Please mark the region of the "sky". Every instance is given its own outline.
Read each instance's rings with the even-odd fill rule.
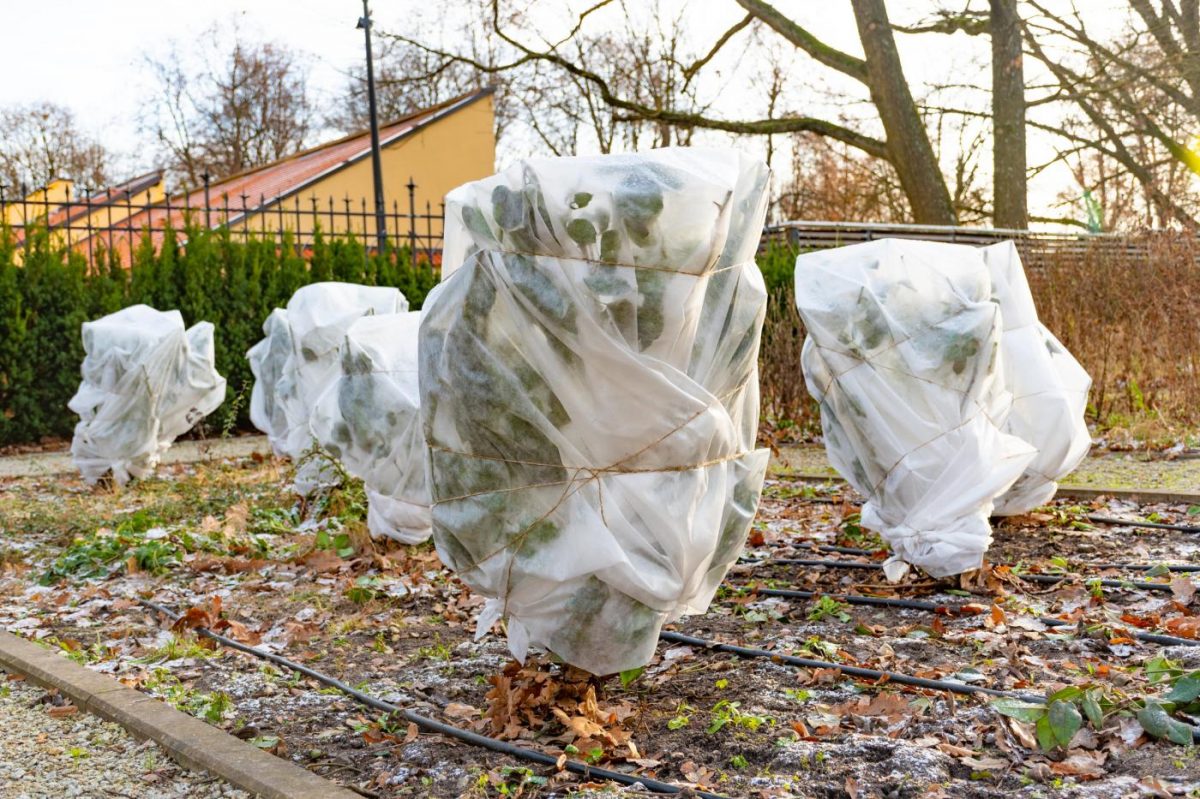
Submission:
[[[363,61],[363,37],[355,24],[361,12],[361,0],[110,0],[56,0],[34,4],[23,0],[0,0],[0,30],[6,34],[0,57],[0,106],[50,99],[73,110],[83,129],[98,137],[119,154],[118,170],[132,174],[153,166],[151,149],[138,132],[137,117],[155,91],[143,67],[145,54],[165,54],[173,39],[184,53],[214,23],[228,30],[235,24],[247,37],[282,42],[307,54],[311,64],[309,88],[321,106],[338,102],[348,69]],[[863,92],[767,32],[759,44],[732,46],[705,87],[725,116],[761,116],[761,94],[747,85],[746,64],[773,46],[786,58],[795,77],[789,88],[789,109],[873,118],[873,110],[864,102],[846,109],[837,98],[844,89]],[[897,37],[907,77],[916,94],[949,75],[962,82],[988,85],[988,39],[962,35]],[[849,0],[776,0],[776,5],[833,46],[860,53]],[[669,4],[686,4],[686,34],[702,48],[744,14],[733,0],[665,0]],[[420,0],[375,0],[372,5],[377,30],[413,31],[413,19],[424,20],[423,31],[453,30],[457,21],[430,19],[431,3]],[[960,7],[966,0],[888,0],[892,21],[909,24],[929,15],[938,6]],[[1046,206],[1071,178],[1064,168],[1039,175],[1031,184],[1031,206]],[[537,0],[532,13],[547,36],[568,17],[565,8],[582,5],[576,0]],[[1086,0],[1091,25],[1120,24],[1119,0]],[[1029,163],[1037,163],[1052,152],[1050,140],[1031,132]],[[964,88],[943,96],[948,101],[986,105],[986,96]],[[620,26],[620,16],[610,16],[593,20],[597,26]],[[519,146],[501,157],[519,155]],[[626,0],[634,10],[641,0]],[[1060,6],[1070,0],[1046,0]],[[763,147],[744,140],[741,146]]]

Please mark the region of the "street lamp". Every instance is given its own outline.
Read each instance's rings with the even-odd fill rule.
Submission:
[[[377,245],[380,255],[385,251],[387,239],[385,217],[385,206],[375,86],[374,80],[371,35],[372,22],[367,0],[363,0],[363,16],[358,20],[356,28],[364,31],[366,54],[368,94],[373,175],[374,185]]]

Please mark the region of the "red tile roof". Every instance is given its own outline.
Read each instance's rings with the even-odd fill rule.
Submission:
[[[229,221],[238,221],[244,204],[253,213],[272,208],[281,201],[298,194],[314,182],[369,156],[371,148],[369,130],[332,141],[210,184],[208,192],[213,225],[225,222],[223,206],[228,198]],[[199,188],[170,199],[170,205],[162,204],[134,214],[110,230],[98,231],[92,240],[119,254],[124,261],[140,239],[140,231],[148,227],[156,244],[161,240],[167,221],[177,231],[184,226],[185,213],[190,209],[193,222],[202,221],[206,190]],[[488,87],[413,113],[380,128],[380,146],[386,147],[432,123],[492,93],[495,89]]]
[[[106,188],[90,196],[76,197],[67,203],[57,204],[53,212],[49,214],[46,224],[51,228],[69,225],[89,214],[110,206],[117,207],[121,205],[129,198],[153,187],[162,181],[162,170],[155,170],[120,184]],[[19,245],[24,239],[26,229],[22,226],[13,231],[14,241]],[[39,202],[31,204],[38,213],[56,205],[55,203]]]

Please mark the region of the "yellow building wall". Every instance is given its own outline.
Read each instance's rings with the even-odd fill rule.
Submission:
[[[426,202],[435,218],[429,226],[435,238],[442,235],[441,205],[447,193],[461,184],[489,176],[495,171],[494,110],[491,94],[431,123],[384,148],[381,157],[389,236],[406,240],[409,233],[409,196],[406,186],[411,178],[415,185],[416,232],[419,247],[425,246],[426,221],[419,216],[425,213]],[[313,231],[313,198],[320,212],[316,217],[323,231],[347,232],[346,222],[355,234],[371,237],[375,236],[373,171],[370,157],[366,157],[306,187],[299,197],[300,215],[295,214],[297,196],[289,196],[283,202],[283,227],[299,234],[301,241],[307,242]],[[274,206],[243,219],[234,219],[232,228],[276,232],[280,225],[280,212]],[[346,220],[344,200],[350,198],[351,217]],[[335,200],[332,221],[328,213],[330,197]],[[367,218],[360,216],[365,198]],[[400,219],[393,216],[393,209],[399,210]]]
[[[89,233],[107,229],[121,230],[129,217],[147,206],[161,202],[165,196],[161,181],[112,204],[97,204],[90,213],[86,211],[87,199],[81,192],[77,197],[72,180],[60,179],[51,182],[48,186],[28,194],[24,203],[9,201],[5,208],[5,221],[12,227],[27,227],[65,210],[69,200],[70,221],[57,221],[50,234],[54,246],[74,245],[87,240]],[[19,248],[14,256],[16,264],[22,262],[23,252]]]
[[[73,186],[70,180],[60,179],[51,181],[46,187],[38,189],[26,195],[24,203],[20,198],[6,197],[5,221],[11,226],[23,226],[47,215],[47,209],[53,212],[66,201],[69,195],[73,198]]]

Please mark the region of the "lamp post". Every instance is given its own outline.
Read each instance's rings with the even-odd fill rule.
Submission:
[[[371,28],[372,22],[367,0],[363,0],[363,16],[359,19],[356,27],[364,31],[366,54],[368,96],[375,207],[377,245],[380,255],[385,251],[387,238],[385,216],[385,206],[378,122],[371,39]]]

